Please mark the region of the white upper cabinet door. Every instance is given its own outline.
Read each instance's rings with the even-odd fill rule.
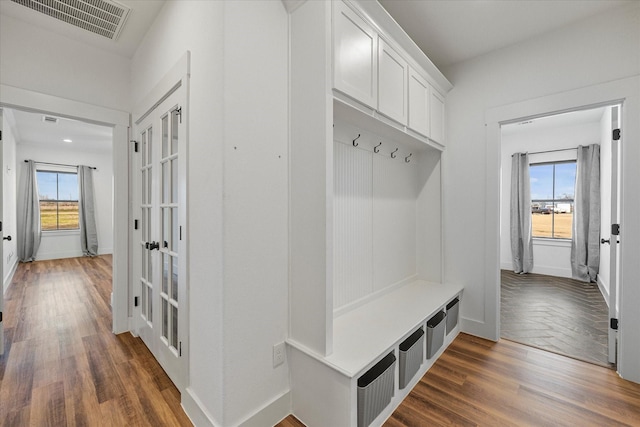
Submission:
[[[404,125],[407,125],[407,111],[408,107],[407,96],[408,64],[406,60],[394,50],[383,40],[379,38],[378,65],[378,111],[388,117]]]
[[[435,141],[443,145],[445,137],[444,133],[445,125],[445,98],[431,86],[430,88],[430,103],[429,107],[430,117],[430,138]]]
[[[334,31],[334,62],[333,66],[334,72],[334,88],[370,107],[375,109],[377,105],[377,34],[371,26],[346,5],[342,1],[334,3],[333,21]]]
[[[429,122],[430,118],[429,108],[430,96],[430,90],[429,85],[425,79],[421,76],[411,67],[409,73],[409,100],[408,123],[408,127],[420,134],[426,137],[430,136]]]

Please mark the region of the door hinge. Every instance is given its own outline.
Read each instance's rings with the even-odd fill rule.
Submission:
[[[179,107],[175,109],[174,112],[179,115],[180,123],[182,123],[182,107]]]
[[[0,221],[0,232],[2,232],[2,221]]]
[[[614,129],[612,133],[612,138],[615,142],[616,141],[620,140],[621,136],[621,131],[618,127],[618,129]]]
[[[134,298],[134,307],[138,307],[139,305],[139,298],[140,297],[136,296]]]
[[[180,340],[179,345],[179,357],[183,356],[182,355],[182,343]]]
[[[136,219],[134,221],[134,229],[136,230],[138,229],[139,221],[140,220]]]
[[[133,140],[129,141],[132,143],[133,143],[135,153],[136,151],[136,154],[139,150],[139,145],[137,141]]]
[[[182,238],[182,226],[179,226],[179,239],[181,242]]]
[[[2,322],[3,318],[3,314],[4,313],[0,312],[0,322]]]
[[[611,235],[619,235],[620,233],[620,225],[618,224],[612,224],[611,227]]]
[[[618,319],[614,318],[611,318],[610,321],[610,328],[614,330],[618,330]]]

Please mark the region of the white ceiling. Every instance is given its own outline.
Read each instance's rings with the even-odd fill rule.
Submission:
[[[112,128],[59,117],[56,124],[43,122],[43,114],[10,109],[3,109],[3,113],[7,115],[7,119],[12,127],[18,144],[27,144],[56,149],[75,149],[108,152],[112,151]],[[73,142],[64,142],[64,139],[69,139]],[[51,115],[46,116],[55,117]]]
[[[606,107],[601,107],[592,109],[576,111],[558,114],[533,119],[518,123],[514,123],[501,126],[502,135],[513,135],[527,132],[534,132],[545,129],[562,127],[567,126],[574,126],[586,124],[596,124],[600,122],[605,111]]]
[[[509,0],[379,0],[382,5],[431,60],[441,70],[453,64],[532,38],[605,11],[638,2],[635,0]]]
[[[8,0],[0,0],[0,14],[7,15],[46,29],[58,34],[82,41],[92,46],[123,56],[131,58],[165,2],[165,0],[115,0],[119,3],[132,8],[121,33],[115,41],[79,28],[35,11]]]

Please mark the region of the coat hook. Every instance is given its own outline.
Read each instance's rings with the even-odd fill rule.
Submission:
[[[357,147],[359,144],[355,141],[360,138],[361,135],[359,133],[358,135],[355,139],[354,138],[352,142],[354,147]]]
[[[378,153],[380,149],[379,148],[382,144],[382,142],[381,142],[376,146],[374,148],[374,153]]]
[[[412,153],[411,153],[406,157],[405,158],[405,162],[408,163],[410,162],[410,158],[412,155]]]
[[[398,148],[397,148],[392,152],[391,153],[391,158],[396,158],[396,154],[395,154],[398,150]]]

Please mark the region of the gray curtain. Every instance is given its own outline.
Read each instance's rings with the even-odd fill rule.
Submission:
[[[94,189],[93,180],[93,170],[87,166],[78,166],[78,173],[79,197],[79,211],[80,233],[82,251],[85,256],[96,256],[98,253],[98,246],[97,229],[95,217]]]
[[[36,175],[36,166],[34,161],[28,160],[25,170],[23,183],[25,183],[21,195],[22,214],[19,219],[18,224],[18,256],[20,261],[25,262],[34,261],[41,241],[41,234],[40,211],[39,198]]]
[[[586,282],[595,282],[599,267],[600,227],[600,146],[596,144],[586,146],[579,146],[577,150],[577,161],[575,194],[571,252],[571,260],[572,274],[574,278]]]
[[[510,217],[510,226],[511,246],[513,269],[515,273],[528,273],[532,271],[533,267],[533,253],[531,219],[531,203],[530,190],[529,159],[527,153],[515,153],[512,157],[511,186]]]

